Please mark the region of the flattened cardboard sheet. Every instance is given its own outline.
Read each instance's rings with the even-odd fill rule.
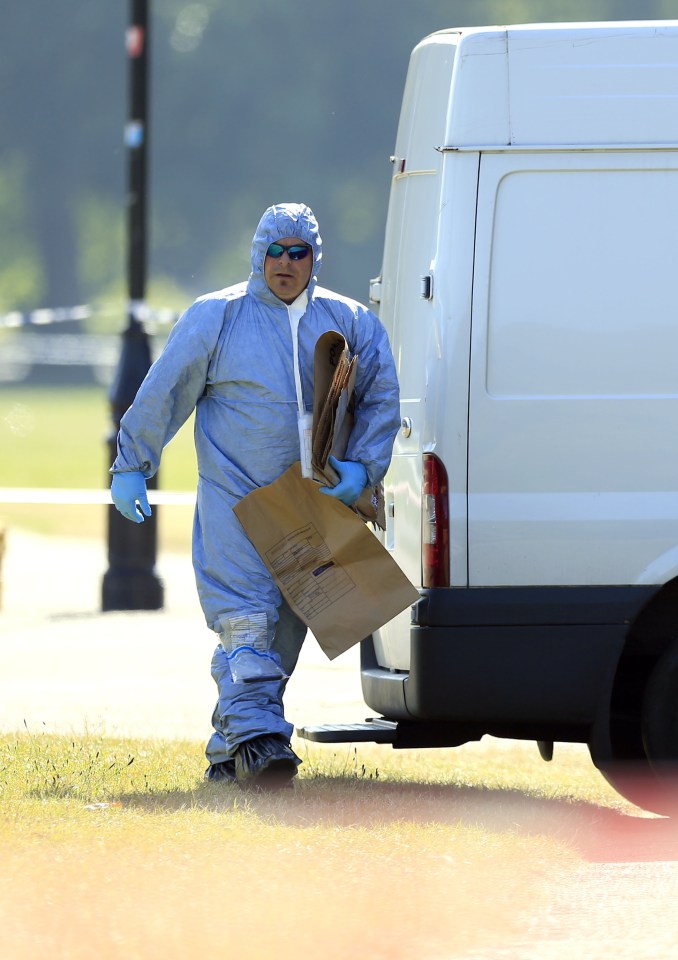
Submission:
[[[312,439],[312,465],[314,478],[324,484],[334,486],[340,479],[328,461],[330,455],[344,461],[354,421],[354,400],[353,395],[359,359],[357,355],[350,358],[348,346],[342,334],[336,331],[326,331],[317,341],[314,354],[314,401]],[[383,493],[383,485],[381,483],[365,488],[352,508],[364,520],[385,529],[385,511]]]

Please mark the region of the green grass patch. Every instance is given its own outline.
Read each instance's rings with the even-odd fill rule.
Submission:
[[[60,388],[0,387],[0,487],[101,489],[109,486],[110,453],[108,443],[112,430],[109,404],[105,387]],[[0,522],[39,533],[61,536],[88,536],[104,539],[106,529],[106,507],[0,504]],[[196,459],[193,443],[193,418],[189,419],[165,450],[160,475],[160,487],[167,490],[195,490],[197,477]],[[192,507],[164,507],[160,513],[160,548],[170,550],[185,550],[189,548],[192,520]]]
[[[495,741],[492,748],[469,745],[465,748],[397,751],[374,745],[319,745],[298,739],[295,746],[303,760],[297,784],[313,784],[317,792],[343,785],[416,785],[501,794],[516,793],[525,798],[629,809],[627,805],[596,772],[584,747],[563,747],[560,755],[550,765],[542,762],[533,744]],[[56,801],[75,799],[87,802],[118,800],[126,796],[162,797],[165,807],[173,810],[194,805],[196,789],[210,791],[213,785],[203,784],[204,760],[202,745],[184,741],[167,741],[108,737],[104,735],[72,736],[29,733],[0,735],[0,801],[4,807],[32,799]]]
[[[0,470],[0,486],[75,488],[97,489],[108,485],[110,461],[108,442],[112,431],[110,410],[105,387],[59,388],[4,387],[0,389],[0,447],[2,451]],[[195,488],[196,472],[192,433],[192,420],[188,421],[166,449],[163,459],[161,480],[164,490],[189,490]]]
[[[95,488],[103,486],[108,458],[105,442],[110,425],[104,388],[61,389],[55,388],[3,388],[0,392],[0,443],[3,451],[0,485],[24,487]]]

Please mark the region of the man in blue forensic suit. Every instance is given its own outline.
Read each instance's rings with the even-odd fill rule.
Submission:
[[[361,304],[317,286],[323,247],[313,212],[303,204],[283,203],[266,210],[254,234],[249,281],[199,298],[178,320],[159,359],[152,366],[121,423],[111,489],[114,505],[127,518],[138,523],[150,514],[145,481],[157,472],[163,448],[195,409],[195,439],[199,475],[193,533],[193,561],[199,598],[208,625],[220,638],[212,662],[212,673],[219,692],[212,720],[214,731],[208,743],[206,778],[274,788],[290,784],[300,761],[289,746],[293,727],[284,717],[282,697],[286,680],[295,667],[307,629],[285,603],[275,583],[232,510],[252,490],[270,484],[301,457],[299,421],[312,412],[314,348],[320,335],[333,329],[345,336],[351,355],[359,355],[354,426],[344,461],[333,461],[340,482],[322,491],[351,506],[365,487],[379,482],[386,472],[400,421],[397,375],[386,332],[377,317]]]

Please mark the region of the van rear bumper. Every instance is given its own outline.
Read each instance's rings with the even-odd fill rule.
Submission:
[[[370,639],[362,644],[362,685],[365,702],[384,717],[395,720],[441,721],[461,724],[499,736],[585,741],[603,700],[608,701],[615,669],[631,623],[658,588],[654,586],[606,586],[598,587],[518,587],[460,588],[425,590],[412,609],[410,670],[394,672],[377,663]]]

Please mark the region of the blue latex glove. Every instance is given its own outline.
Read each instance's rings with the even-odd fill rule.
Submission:
[[[139,524],[144,521],[144,515],[151,517],[151,509],[148,501],[145,475],[140,471],[132,471],[130,472],[114,473],[111,486],[111,494],[115,507],[124,517]]]
[[[328,462],[338,474],[340,479],[334,487],[320,487],[321,492],[337,498],[347,506],[352,506],[367,485],[368,479],[367,471],[362,463],[353,461],[340,461],[331,455]]]

